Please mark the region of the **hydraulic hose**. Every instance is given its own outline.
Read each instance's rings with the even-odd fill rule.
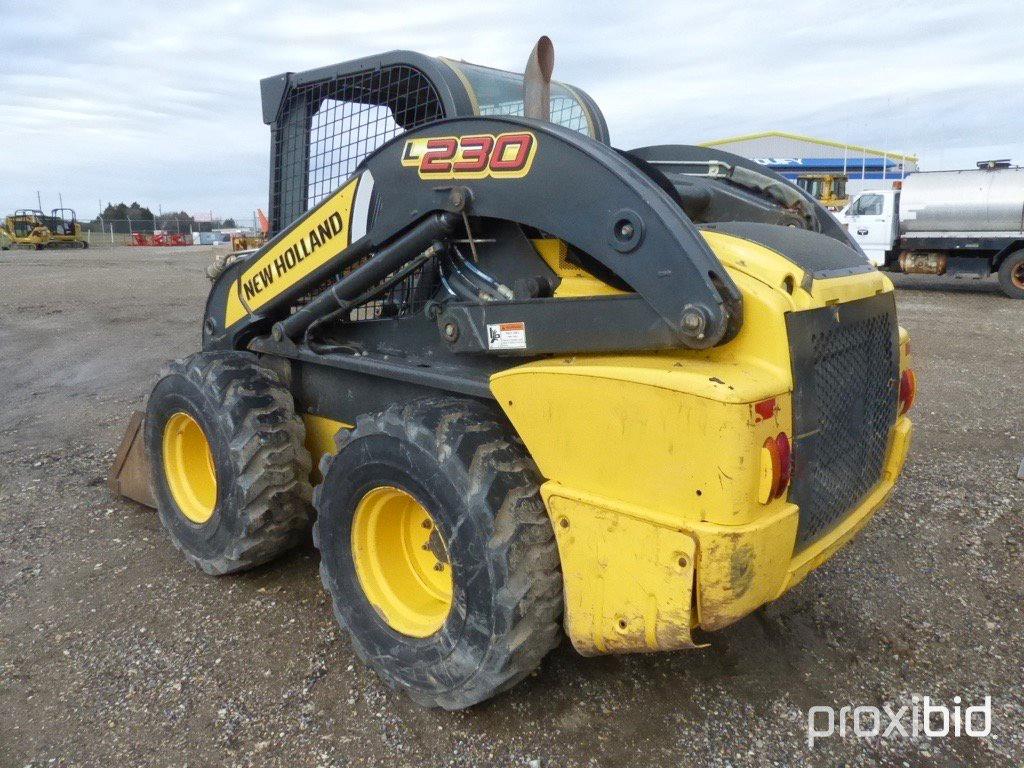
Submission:
[[[272,333],[276,340],[301,338],[312,323],[319,319],[348,306],[348,302],[368,290],[429,248],[434,240],[441,239],[450,234],[459,219],[456,214],[444,212],[430,215],[374,253],[367,261],[285,319],[275,324]]]

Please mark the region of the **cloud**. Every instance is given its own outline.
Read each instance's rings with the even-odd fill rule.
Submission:
[[[1024,3],[996,0],[938,6],[931,2],[793,2],[755,5],[746,2],[578,3],[509,2],[432,4],[402,0],[386,3],[105,2],[6,3],[0,78],[0,211],[32,205],[39,189],[46,207],[55,206],[58,192],[86,218],[108,201],[137,200],[153,208],[197,210],[241,217],[266,203],[268,130],[261,120],[258,79],[284,71],[297,71],[395,48],[406,48],[519,70],[538,34],[551,34],[557,47],[556,77],[588,90],[606,113],[614,144],[626,147],[665,142],[685,143],[759,130],[780,129],[917,153],[924,167],[965,166],[994,152],[1024,163],[1024,140],[1018,122],[1024,111],[1024,54],[1011,31],[1024,28]]]

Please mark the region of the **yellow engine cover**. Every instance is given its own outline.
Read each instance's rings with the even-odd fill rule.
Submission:
[[[567,632],[578,651],[588,654],[692,647],[691,627],[717,630],[778,596],[831,555],[865,523],[884,500],[902,464],[911,428],[903,417],[893,435],[885,481],[829,538],[793,557],[799,509],[783,497],[769,500],[765,491],[764,442],[782,432],[792,437],[792,375],[785,314],[854,300],[893,290],[890,282],[877,271],[811,282],[795,264],[762,245],[723,233],[705,232],[704,236],[744,295],[744,323],[736,338],[718,348],[632,355],[592,355],[551,358],[509,368],[491,376],[491,390],[526,444],[546,481],[541,490],[556,534],[563,570]],[[556,241],[535,241],[539,251],[574,292],[584,292],[596,280],[561,263]]]

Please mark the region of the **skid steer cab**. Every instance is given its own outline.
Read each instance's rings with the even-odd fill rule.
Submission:
[[[336,619],[351,636],[355,650],[385,681],[427,706],[465,708],[508,688],[533,671],[565,632],[583,655],[693,648],[701,630],[719,630],[789,590],[854,536],[888,498],[906,457],[915,387],[906,334],[898,327],[892,287],[817,201],[779,176],[738,156],[680,144],[613,150],[602,113],[582,89],[550,80],[553,50],[543,37],[522,75],[406,51],[263,80],[263,116],[271,133],[270,240],[216,271],[201,330],[203,351],[170,364],[161,374],[117,461],[114,487],[154,504],[173,542],[192,564],[211,574],[227,574],[269,561],[312,533]]]

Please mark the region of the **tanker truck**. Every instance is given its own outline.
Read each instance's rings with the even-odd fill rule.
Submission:
[[[913,173],[894,185],[894,189],[862,191],[836,215],[871,261],[881,269],[912,274],[946,275],[981,278],[997,273],[1001,290],[1011,298],[1024,299],[1024,167],[1010,165],[1009,161],[978,162],[978,169]]]

